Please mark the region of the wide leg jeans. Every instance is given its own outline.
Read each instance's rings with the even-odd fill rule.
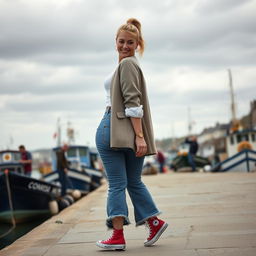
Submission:
[[[131,149],[114,149],[110,148],[110,123],[111,113],[106,112],[102,120],[101,121],[96,133],[96,145],[104,166],[106,173],[109,186],[107,202],[107,213],[108,217],[105,224],[110,228],[113,228],[112,219],[119,216],[124,217],[124,226],[130,223],[128,216],[128,208],[126,200],[126,188],[128,192],[134,207],[134,213],[136,224],[137,226],[143,224],[148,218],[159,215],[160,213],[156,207],[149,192],[141,179],[141,174],[143,165],[144,157],[136,157],[135,152]]]

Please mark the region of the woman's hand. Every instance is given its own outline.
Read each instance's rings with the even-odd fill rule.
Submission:
[[[137,136],[136,137],[135,141],[136,147],[136,157],[141,157],[145,155],[147,151],[147,145],[144,139],[145,138],[141,138]]]
[[[133,129],[134,127],[135,137],[136,153],[136,157],[140,157],[144,156],[147,152],[147,145],[143,136],[143,132],[141,118],[130,117],[130,119],[132,123]]]

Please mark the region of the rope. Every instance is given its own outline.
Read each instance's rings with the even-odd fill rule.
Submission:
[[[8,169],[5,170],[6,184],[8,196],[9,206],[11,214],[12,226],[8,231],[1,235],[0,234],[0,238],[3,238],[4,237],[13,231],[16,227],[16,222],[14,216],[13,204],[12,199],[10,186],[9,177],[9,173]]]

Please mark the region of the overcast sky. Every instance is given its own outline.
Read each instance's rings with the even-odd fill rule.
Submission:
[[[143,34],[146,42],[145,55],[139,60],[145,76],[148,88],[155,133],[155,137],[159,139],[174,136],[186,135],[188,131],[188,108],[194,121],[193,132],[200,133],[204,127],[214,126],[216,122],[228,122],[231,118],[227,68],[232,70],[238,117],[248,113],[250,101],[256,98],[256,28],[255,24],[256,10],[256,0],[165,0],[161,1],[131,0],[127,1],[111,0],[0,0],[0,149],[15,148],[20,144],[25,144],[29,150],[55,146],[56,142],[53,138],[58,117],[61,121],[62,132],[65,133],[68,120],[76,131],[76,143],[93,145],[96,128],[103,114],[105,106],[105,94],[103,84],[105,77],[116,68],[118,61],[115,45],[115,35],[118,27],[131,17],[135,17],[141,21]],[[67,140],[63,134],[62,142]]]

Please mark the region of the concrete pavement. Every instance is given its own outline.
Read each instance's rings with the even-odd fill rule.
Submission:
[[[143,242],[148,234],[144,226],[137,227],[130,225],[125,228],[125,232],[127,247],[126,251],[104,251],[94,245],[96,240],[108,238],[111,232],[105,228],[105,208],[107,188],[106,183],[95,191],[36,228],[6,248],[0,251],[0,256],[13,256],[17,255],[32,256],[58,256],[111,255],[115,254],[130,255],[138,255],[205,256],[221,255],[226,256],[256,256],[256,173],[169,173],[152,176],[142,176],[152,194],[159,209],[163,211],[161,217],[169,223],[168,228],[157,243],[151,247],[144,247]],[[132,204],[129,200],[130,218],[134,225]]]

